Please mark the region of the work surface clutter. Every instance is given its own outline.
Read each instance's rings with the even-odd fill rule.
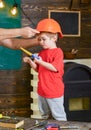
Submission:
[[[91,123],[89,122],[82,122],[72,121],[74,122],[70,121],[62,121],[50,120],[34,119],[29,118],[17,117],[12,118],[12,117],[10,118],[6,117],[8,118],[2,118],[2,119],[0,117],[1,122],[0,120],[0,130],[91,130]],[[1,120],[3,119],[3,121]]]

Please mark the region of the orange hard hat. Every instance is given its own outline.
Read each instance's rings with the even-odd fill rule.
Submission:
[[[47,18],[42,20],[38,23],[38,24],[36,28],[38,31],[43,32],[48,32],[55,33],[59,33],[59,35],[62,39],[63,36],[61,28],[58,22],[51,18]]]

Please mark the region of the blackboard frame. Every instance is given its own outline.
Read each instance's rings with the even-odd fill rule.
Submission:
[[[48,10],[48,17],[51,18],[56,19],[54,20],[58,21],[61,26],[64,38],[65,37],[80,37],[81,35],[81,12],[79,11],[64,11],[60,10],[62,11],[58,10]]]

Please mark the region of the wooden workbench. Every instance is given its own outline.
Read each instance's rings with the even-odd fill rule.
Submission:
[[[76,129],[72,128],[74,129],[70,128],[72,129],[68,128],[63,129],[61,128],[61,130],[91,130],[90,127],[91,129],[91,123],[85,122],[74,122],[70,121],[66,122],[62,121],[50,120],[48,120],[48,124],[55,123],[60,125],[60,127],[66,127],[72,126],[76,126],[80,129]],[[31,128],[35,125],[35,123],[36,119],[26,118],[19,118],[24,120],[24,125],[21,126],[22,129],[18,129],[8,128],[0,127],[0,130],[31,130]],[[44,127],[39,128],[41,127],[39,127],[32,129],[33,130],[41,130],[43,129],[40,129]],[[40,121],[42,120],[37,120]]]

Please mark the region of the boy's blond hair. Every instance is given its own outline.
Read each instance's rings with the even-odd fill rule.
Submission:
[[[38,36],[42,34],[44,34],[48,36],[50,38],[51,38],[55,37],[57,42],[58,38],[58,35],[59,37],[58,33],[54,33],[46,32],[41,32],[38,34],[35,35]]]

